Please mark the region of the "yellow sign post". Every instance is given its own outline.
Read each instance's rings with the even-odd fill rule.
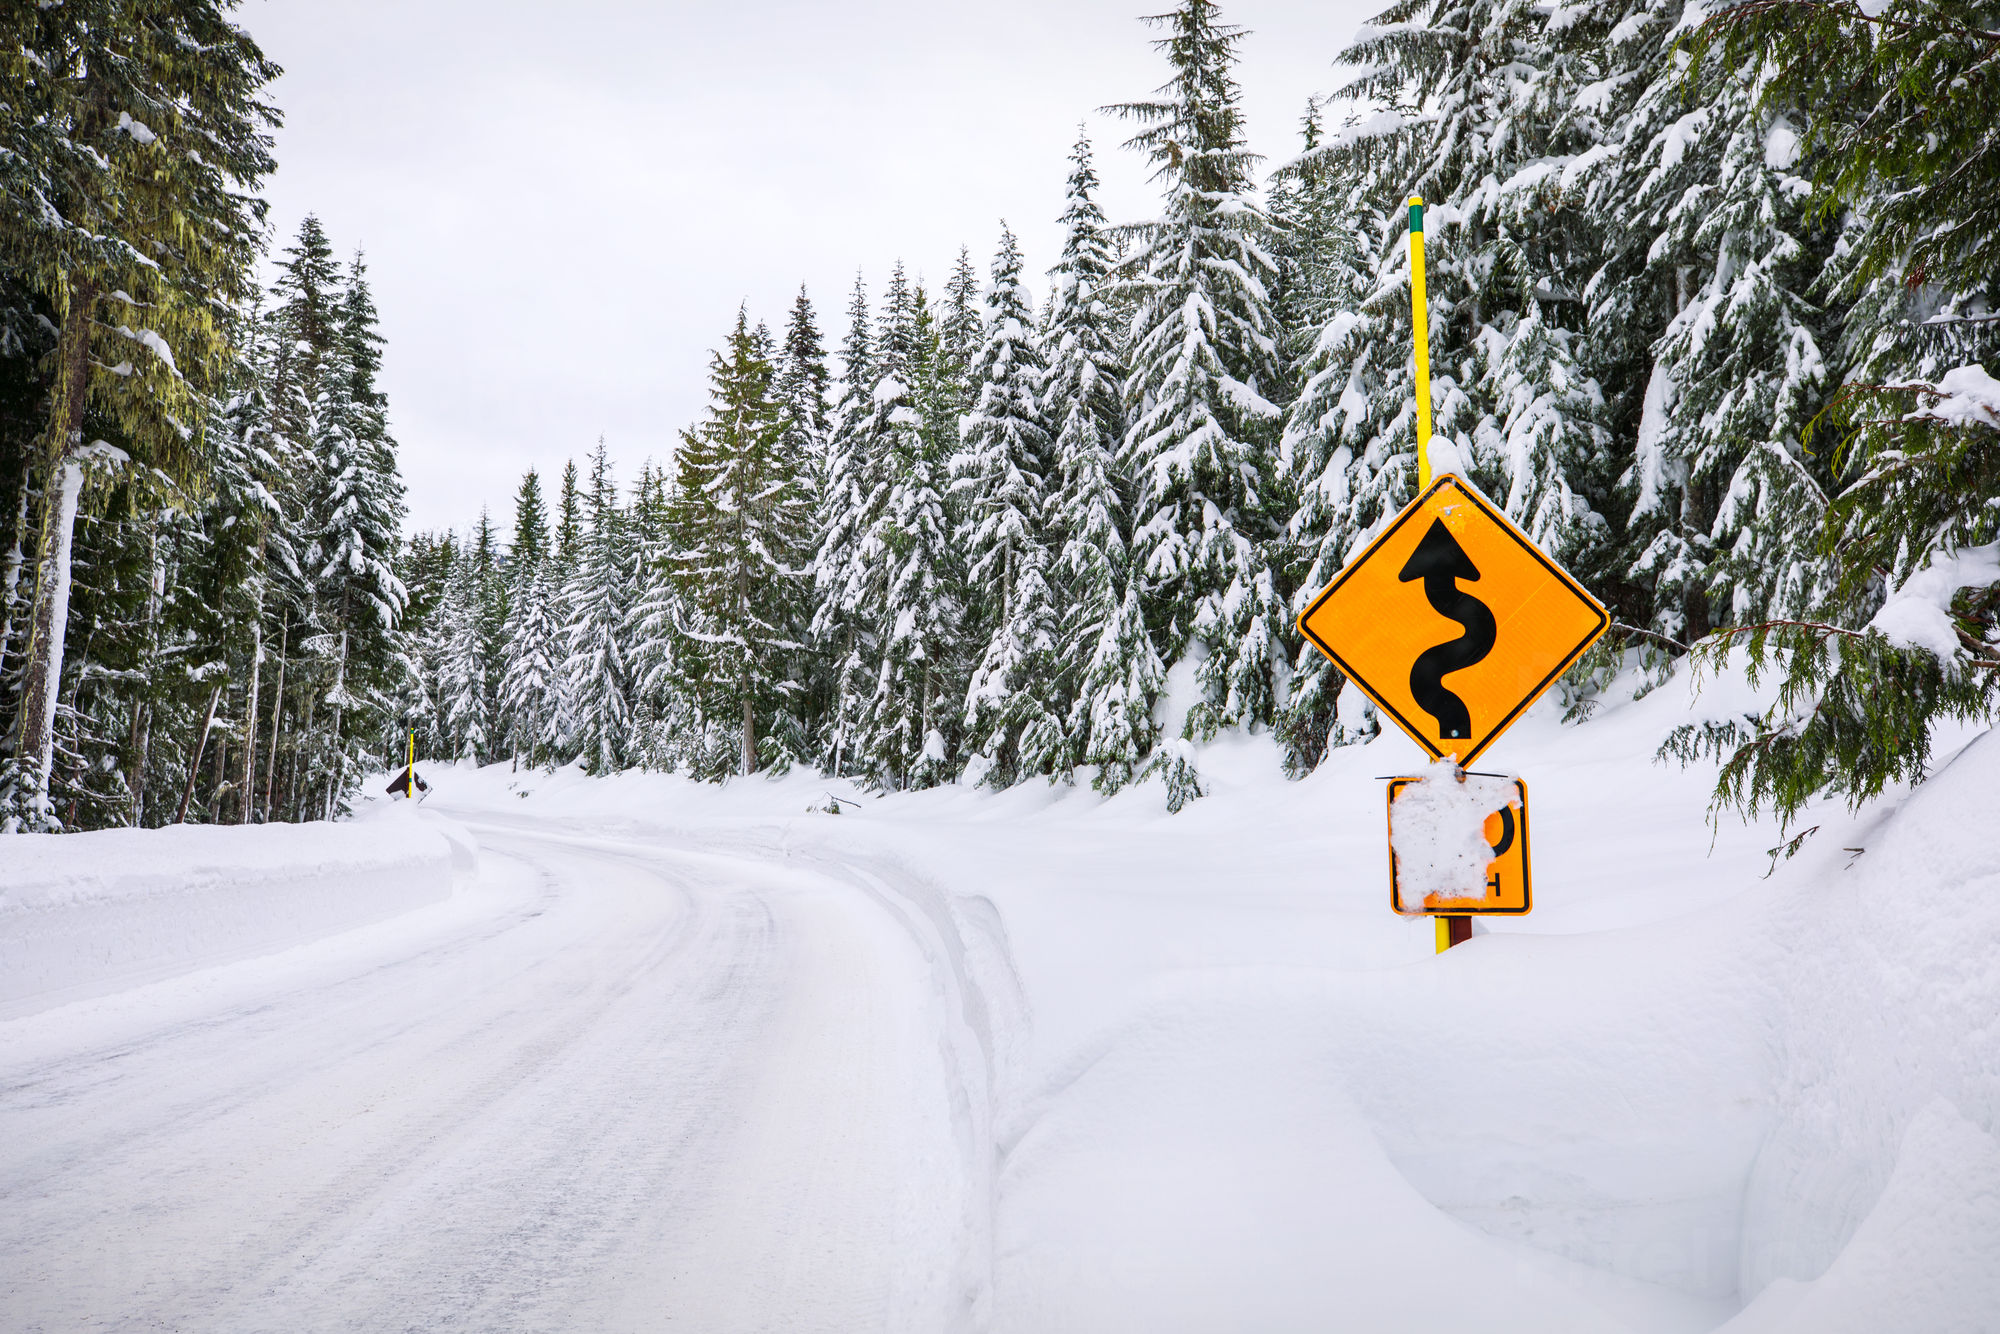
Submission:
[[[415,734],[413,728],[409,733],[408,758],[408,764],[406,772],[406,786],[405,795],[407,799],[415,800],[416,796],[416,791],[414,771],[414,750]]]
[[[1432,430],[1432,407],[1430,389],[1428,350],[1427,303],[1424,262],[1425,258],[1423,221],[1424,205],[1421,196],[1410,196],[1409,201],[1409,253],[1411,278],[1416,397],[1416,431],[1419,491],[1426,489],[1432,484],[1428,448]]]

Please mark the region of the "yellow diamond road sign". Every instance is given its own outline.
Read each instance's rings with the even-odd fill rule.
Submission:
[[[1470,763],[1602,635],[1610,620],[1604,608],[1469,483],[1448,474],[1439,478],[1346,567],[1298,620],[1302,632],[1407,733],[1437,759],[1451,754],[1461,766]]]

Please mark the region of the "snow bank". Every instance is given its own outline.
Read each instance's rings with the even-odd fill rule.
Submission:
[[[476,871],[477,847],[468,833],[446,820],[406,808],[390,808],[357,823],[115,830],[65,835],[14,835],[0,844],[0,1015],[24,1014],[230,960],[266,953],[392,916],[447,897]]]
[[[1755,1164],[1743,1205],[1743,1295],[1776,1291],[1745,1314],[1735,1331],[1808,1331],[1899,1328],[1932,1331],[1988,1329],[2000,1303],[2000,1273],[1974,1242],[2000,1233],[2000,959],[2000,841],[1995,840],[1996,791],[2000,791],[2000,734],[1982,735],[1895,808],[1880,809],[1786,876],[1784,913],[1771,924],[1789,946],[1780,980],[1782,1039],[1787,1056],[1776,1091],[1779,1117]]]

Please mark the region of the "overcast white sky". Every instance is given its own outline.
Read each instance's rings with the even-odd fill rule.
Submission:
[[[245,0],[239,19],[287,72],[272,91],[286,114],[270,196],[280,245],[315,211],[342,254],[364,247],[388,345],[384,374],[416,528],[464,527],[485,504],[504,527],[519,474],[532,465],[549,477],[604,435],[627,481],[646,456],[664,459],[706,403],[707,353],[727,331],[739,301],[779,331],[800,282],[807,284],[831,350],[857,266],[874,296],[898,256],[937,289],[962,242],[984,278],[1003,216],[1021,238],[1032,275],[1054,262],[1067,153],[1082,119],[1098,149],[1103,205],[1115,221],[1150,216],[1156,200],[1140,158],[1117,147],[1129,131],[1094,108],[1147,95],[1168,73],[1136,17],[1171,0],[756,0],[655,3],[618,0]],[[1305,99],[1336,84],[1332,59],[1382,0],[1234,0],[1224,17],[1249,28],[1240,73],[1252,146],[1277,162],[1293,155]]]

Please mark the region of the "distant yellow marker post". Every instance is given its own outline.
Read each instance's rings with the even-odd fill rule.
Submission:
[[[406,799],[415,799],[416,793],[414,775],[414,742],[415,736],[413,728],[409,733],[408,762],[406,781]]]
[[[1430,486],[1432,477],[1427,446],[1432,433],[1432,407],[1429,369],[1427,311],[1424,259],[1423,200],[1417,195],[1408,199],[1409,215],[1409,235],[1416,387],[1416,428],[1419,493]]]

